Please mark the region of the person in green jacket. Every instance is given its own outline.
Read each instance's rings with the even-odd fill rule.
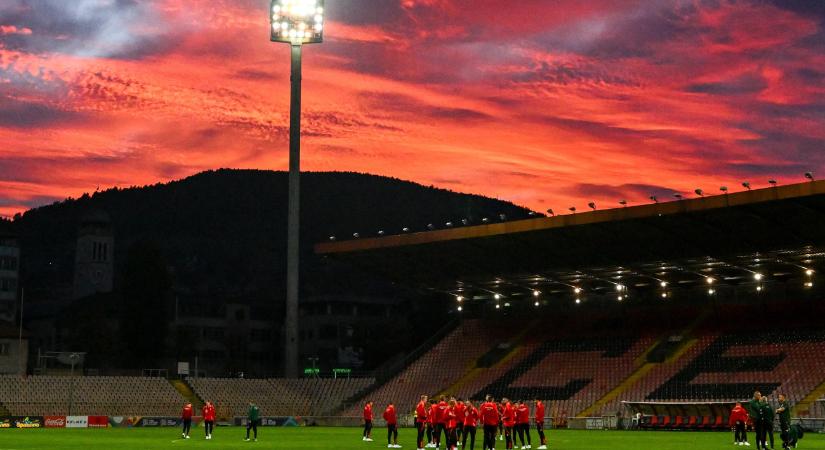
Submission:
[[[779,417],[780,431],[780,435],[783,445],[783,449],[787,449],[790,448],[790,422],[791,418],[790,413],[791,408],[789,403],[784,394],[778,394],[779,402],[776,411]]]
[[[748,404],[748,412],[753,425],[757,443],[757,448],[761,448],[760,444],[762,436],[761,416],[760,411],[762,394],[758,391],[755,391],[753,397]]]
[[[250,428],[254,433],[254,440],[257,441],[257,428],[259,424],[260,420],[260,414],[259,407],[253,402],[249,402],[249,405],[247,415],[247,421],[246,436],[245,441],[250,441]]]
[[[774,449],[774,443],[773,428],[775,416],[774,410],[768,402],[768,396],[762,396],[760,403],[760,418],[762,431],[761,448],[767,450],[768,448],[767,443],[768,439],[770,443],[770,449]]]

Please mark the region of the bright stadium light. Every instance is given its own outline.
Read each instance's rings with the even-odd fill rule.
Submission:
[[[764,289],[763,288],[760,284],[759,286],[757,286],[756,290],[758,291],[756,292],[760,292]]]
[[[581,299],[580,298],[576,298],[575,301],[576,304],[580,304],[581,303]]]
[[[458,302],[462,302],[464,299],[464,297],[460,295],[459,296],[458,295],[456,299],[457,301]]]
[[[537,307],[540,306],[540,302],[538,301],[537,301],[533,304]]]
[[[493,295],[495,300],[499,300],[501,299],[501,295],[497,293]]]
[[[623,290],[624,288],[625,287],[621,284],[616,284],[615,289],[616,287],[616,291],[620,291],[619,292]]]
[[[285,346],[284,357],[284,368],[285,376],[291,378],[298,376],[299,336],[298,298],[299,294],[299,248],[300,186],[300,136],[302,57],[302,45],[323,42],[324,14],[324,0],[272,0],[268,13],[270,24],[270,41],[290,44],[291,51],[289,155],[287,234],[287,271],[286,282],[287,288],[284,321]],[[357,232],[353,237],[358,238]]]
[[[662,298],[666,298],[668,297],[668,293],[667,292],[663,292],[661,295]]]
[[[501,307],[499,303],[498,302],[495,306],[496,309],[500,309],[500,307]]]
[[[715,282],[714,278],[710,277],[707,277],[706,280],[707,284],[713,284]]]
[[[666,287],[668,283],[665,281],[661,281],[660,284],[661,287],[664,288]]]
[[[461,312],[463,310],[462,306],[458,306],[457,309],[457,311]]]
[[[539,292],[541,291],[535,290],[533,292],[533,296],[535,297],[539,297],[541,293]]]
[[[813,282],[809,282],[811,281],[804,283],[805,288],[806,287],[811,288],[813,287]]]
[[[763,279],[763,275],[760,273],[754,273],[754,279],[757,281],[759,281]]]
[[[582,292],[581,288],[577,287],[574,288],[574,293],[577,294],[581,293]]]
[[[716,291],[712,288],[708,289],[708,295],[713,295],[715,292]]]
[[[806,269],[805,274],[808,276],[812,276],[814,273],[815,272],[811,269]]]

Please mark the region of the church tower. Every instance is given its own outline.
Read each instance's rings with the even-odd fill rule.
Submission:
[[[114,239],[110,217],[105,212],[95,211],[82,216],[78,234],[75,261],[75,271],[73,287],[73,298],[79,298],[98,293],[107,293],[112,291],[114,275]]]

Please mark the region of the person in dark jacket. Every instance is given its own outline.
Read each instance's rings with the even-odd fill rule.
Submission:
[[[762,396],[760,403],[760,418],[762,435],[760,448],[767,450],[768,449],[767,442],[770,441],[770,449],[774,449],[773,423],[774,425],[775,413],[768,401],[768,396]]]
[[[748,403],[747,409],[752,423],[753,425],[757,443],[757,448],[761,448],[760,445],[762,434],[762,429],[760,415],[761,400],[762,396],[760,391],[755,391],[752,399]]]
[[[779,402],[777,406],[776,412],[779,417],[780,431],[780,435],[783,445],[783,449],[787,449],[790,448],[790,404],[784,394],[778,394]]]

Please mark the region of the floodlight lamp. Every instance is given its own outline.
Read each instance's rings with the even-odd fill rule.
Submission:
[[[379,230],[377,234],[379,235],[377,236],[384,236],[385,233],[384,230]]]
[[[482,223],[488,223],[489,221],[490,220],[486,217],[485,217],[483,218],[482,219]]]
[[[323,42],[324,14],[324,0],[272,0],[270,9],[271,41],[288,43],[292,45],[319,43]]]
[[[667,282],[665,281],[661,281],[660,284],[661,287],[663,288],[667,286]]]
[[[754,275],[754,279],[758,281],[761,280],[762,280],[763,276],[761,273],[755,273]]]
[[[757,286],[756,290],[758,291],[756,292],[761,292],[763,288],[761,285],[759,286]]]
[[[499,300],[501,297],[501,295],[499,294],[494,294],[494,298],[495,300]]]
[[[812,269],[807,269],[805,272],[806,275],[808,276],[812,276],[814,272]]]
[[[581,288],[577,287],[575,288],[574,289],[574,293],[577,294],[581,293]]]
[[[402,232],[404,232],[405,233],[410,231],[411,230],[407,227],[403,227],[405,228],[402,228]]]
[[[461,312],[463,310],[462,306],[458,306],[457,309],[458,312]]]
[[[706,280],[707,284],[713,284],[715,280],[711,277],[707,277]]]
[[[805,285],[805,287],[812,288],[813,286],[813,282],[807,282],[803,285]]]
[[[495,306],[496,309],[500,309],[501,305],[500,307],[500,304],[497,303]]]
[[[453,222],[446,222],[445,225],[447,227],[453,227]]]
[[[353,233],[353,238],[357,238],[356,239],[360,237],[360,234],[356,232],[357,233]]]
[[[624,286],[620,284],[616,284],[615,289],[616,287],[616,291],[622,291],[624,288]]]
[[[534,304],[534,306],[538,307],[539,305],[540,307],[540,302],[538,301],[537,300]]]
[[[332,235],[334,236],[329,236],[329,240],[332,241],[336,241],[336,236]]]
[[[581,303],[581,299],[580,298],[576,298],[575,301],[576,304],[580,304]]]
[[[715,292],[716,291],[712,288],[708,289],[708,295],[713,295]]]
[[[664,291],[661,295],[662,298],[667,298],[668,296],[669,295],[665,292]]]
[[[462,302],[464,298],[463,296],[459,295],[460,296],[456,296],[458,297],[456,298],[458,302]]]
[[[533,291],[533,296],[536,297],[538,297],[540,295],[540,291],[536,290]]]

